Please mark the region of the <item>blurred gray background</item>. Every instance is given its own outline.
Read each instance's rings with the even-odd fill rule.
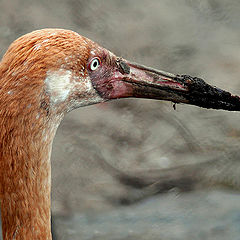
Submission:
[[[240,229],[239,178],[240,168],[238,151],[240,136],[239,113],[203,109],[186,105],[177,105],[175,111],[171,102],[128,99],[78,109],[67,115],[59,128],[54,142],[52,158],[52,205],[53,223],[55,239],[121,240],[134,239],[154,240],[161,239],[167,240],[218,239],[240,239]],[[111,1],[91,0],[61,0],[57,1],[43,0],[0,0],[0,58],[4,54],[10,43],[18,37],[33,30],[50,27],[71,29],[97,42],[115,53],[127,59],[170,72],[201,77],[211,84],[240,95],[240,45],[240,1],[230,0],[155,0],[148,1],[138,0],[115,0]],[[187,164],[189,171],[200,163],[205,161],[200,172],[196,170],[201,184],[194,184],[190,191],[184,193],[176,187],[164,194],[155,195],[141,190],[126,186],[118,181],[111,166],[122,172],[135,176],[144,172],[146,179],[154,169],[157,176],[162,174],[159,170]],[[129,198],[133,203],[125,207],[122,203],[122,199]],[[168,178],[176,177],[169,171]],[[191,184],[190,177],[186,184]]]

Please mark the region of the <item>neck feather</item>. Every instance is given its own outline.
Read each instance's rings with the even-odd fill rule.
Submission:
[[[62,117],[48,118],[50,117],[42,117],[42,113],[33,110],[30,114],[21,116],[0,112],[0,120],[0,188],[2,219],[3,236],[4,240],[13,239],[51,239],[50,218],[50,199],[51,177],[51,171],[50,158],[53,138]]]

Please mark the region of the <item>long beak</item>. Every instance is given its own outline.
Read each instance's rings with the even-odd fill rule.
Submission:
[[[189,75],[177,75],[170,73],[153,69],[148,67],[127,61],[123,59],[118,59],[117,62],[118,70],[121,74],[121,78],[117,77],[123,84],[121,92],[114,97],[113,95],[111,98],[134,97],[141,98],[147,98],[171,101],[175,103],[183,103],[195,105],[200,107],[218,109],[222,109],[232,111],[240,111],[240,98],[231,94],[231,93],[210,85],[200,78],[188,76]]]

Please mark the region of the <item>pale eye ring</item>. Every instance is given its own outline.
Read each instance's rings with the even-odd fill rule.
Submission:
[[[100,58],[96,57],[92,59],[89,65],[89,69],[92,71],[94,71],[101,65],[101,61]]]

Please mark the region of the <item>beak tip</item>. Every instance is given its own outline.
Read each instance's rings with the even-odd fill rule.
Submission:
[[[184,84],[188,87],[189,91],[188,92],[187,97],[189,100],[189,104],[197,105],[197,106],[206,108],[221,109],[232,111],[239,111],[240,109],[240,97],[231,94],[231,93],[211,85],[207,84],[203,79],[196,77],[192,77],[188,75],[180,75],[182,76],[178,76]]]

